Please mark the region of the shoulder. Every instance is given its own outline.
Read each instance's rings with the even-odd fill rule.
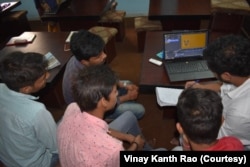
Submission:
[[[63,82],[70,82],[71,78],[75,76],[80,69],[84,68],[84,66],[74,57],[76,56],[72,56],[68,62],[67,63],[64,74],[63,78]]]
[[[74,122],[70,123],[71,121],[72,119],[72,121],[75,120],[74,123],[76,123],[80,116],[81,118],[84,114],[85,116],[85,113],[82,113],[78,105],[76,104],[78,103],[72,102],[74,103],[70,103],[67,107],[64,113],[62,120],[60,124],[62,124],[62,122],[66,122],[71,124],[74,124],[72,123]]]
[[[78,103],[72,102],[74,103],[70,103],[67,107],[65,111],[65,115],[64,113],[65,116],[74,114],[81,113],[81,111],[78,105],[76,104]]]
[[[239,139],[235,137],[231,136],[226,136],[228,137],[221,137],[223,138],[219,139],[219,143],[220,145],[224,145],[224,149],[227,150],[242,150],[244,149],[243,145]]]
[[[84,67],[85,66],[74,57],[76,56],[72,56],[68,62],[67,63],[66,69],[80,69]]]

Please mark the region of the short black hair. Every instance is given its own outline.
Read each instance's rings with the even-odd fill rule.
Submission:
[[[203,54],[205,59],[207,60],[208,66],[210,70],[217,74],[219,77],[222,73],[227,72],[231,73],[230,74],[238,76],[245,77],[250,75],[250,43],[249,39],[246,38],[239,35],[228,35],[221,37],[214,41],[210,44],[208,46],[204,51]]]
[[[89,60],[89,58],[98,56],[104,49],[105,45],[105,43],[101,37],[86,30],[80,30],[80,31],[73,33],[73,34],[70,41],[70,47],[73,54],[76,58],[78,61],[85,60]]]
[[[218,134],[222,121],[222,115],[223,107],[222,103],[221,98],[218,93],[211,90],[205,89],[200,89],[188,88],[183,91],[180,96],[178,100],[177,107],[177,111],[178,121],[181,125],[185,134],[194,142],[198,144],[209,144],[213,142],[217,139]]]
[[[76,102],[82,111],[90,111],[96,108],[99,101],[102,97],[103,97],[108,100],[109,100],[109,96],[112,91],[114,86],[117,85],[118,81],[118,76],[106,65],[98,65],[94,66],[90,66],[86,67],[79,71],[79,72],[76,78],[74,79],[72,88],[73,92],[73,95]]]
[[[37,79],[43,75],[46,71],[46,70],[48,63],[44,56],[42,54],[38,53],[30,52],[26,53],[20,52],[12,52],[4,57],[1,61],[0,66],[0,72],[2,81],[6,84],[8,88],[18,92],[20,88],[33,85]]]

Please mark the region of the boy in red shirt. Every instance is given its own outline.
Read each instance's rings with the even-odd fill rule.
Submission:
[[[217,138],[220,127],[223,121],[222,113],[223,109],[221,98],[217,93],[211,90],[205,89],[198,89],[188,88],[182,92],[178,100],[177,107],[177,111],[178,121],[176,125],[178,131],[181,135],[183,140],[183,150],[206,151],[230,151],[235,150],[239,151],[244,149],[242,144],[239,139],[232,136],[228,136],[218,139]]]

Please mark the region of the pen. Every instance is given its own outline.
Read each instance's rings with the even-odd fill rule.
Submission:
[[[192,88],[197,82],[198,84],[200,80],[195,80],[195,82],[189,87]]]

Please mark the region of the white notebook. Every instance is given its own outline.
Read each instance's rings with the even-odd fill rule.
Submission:
[[[170,88],[162,87],[156,87],[155,92],[156,90],[156,94],[157,102],[161,107],[164,106],[176,106],[176,105],[178,101],[179,96],[183,90],[183,89]]]
[[[6,43],[6,46],[17,45],[32,43],[36,36],[37,35],[31,32],[23,32],[21,35],[13,37]]]

